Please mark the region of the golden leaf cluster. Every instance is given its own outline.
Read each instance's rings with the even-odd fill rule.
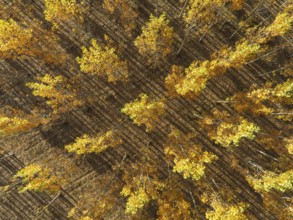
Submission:
[[[108,46],[99,46],[94,38],[91,40],[92,45],[88,50],[86,47],[82,47],[82,51],[83,55],[77,58],[76,59],[79,64],[82,71],[89,74],[107,77],[109,82],[115,83],[118,81],[127,81],[128,75],[128,68],[126,62],[122,61],[116,54],[115,49]]]
[[[85,134],[82,136],[77,138],[74,143],[65,146],[65,148],[68,152],[72,152],[78,155],[88,154],[92,153],[96,153],[97,154],[105,150],[110,147],[115,147],[123,142],[122,141],[119,137],[118,139],[117,135],[111,130],[109,131],[108,131],[104,134],[99,135],[95,137],[90,137],[89,135]]]
[[[138,48],[140,54],[147,57],[153,62],[157,62],[161,58],[165,57],[172,52],[172,47],[174,35],[174,31],[172,27],[169,26],[169,20],[167,20],[166,15],[162,14],[159,18],[152,15],[150,16],[150,20],[146,23],[144,27],[142,27],[142,31],[141,35],[137,37],[134,41],[134,45]]]
[[[164,100],[154,100],[149,97],[145,94],[141,94],[139,95],[140,99],[136,99],[132,102],[127,104],[122,108],[121,112],[127,115],[132,119],[134,123],[140,126],[140,125],[144,125],[146,126],[146,130],[149,131],[153,130],[160,119],[160,115],[161,117],[165,112],[165,104]]]
[[[55,176],[49,168],[43,168],[39,165],[34,163],[29,165],[18,171],[16,175],[12,178],[16,179],[20,178],[24,186],[20,187],[19,191],[22,192],[28,191],[28,190],[32,191],[43,192],[43,191],[54,192],[59,191],[62,183],[62,181],[59,177]]]

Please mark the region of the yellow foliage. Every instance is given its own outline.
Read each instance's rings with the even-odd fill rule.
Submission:
[[[233,107],[237,112],[241,113],[248,110],[252,112],[254,116],[255,115],[259,115],[262,114],[267,115],[271,114],[273,111],[274,110],[270,108],[263,104],[263,101],[265,100],[260,99],[252,98],[248,96],[252,93],[246,93],[240,92],[238,93],[237,93],[233,96],[227,99],[231,104]]]
[[[215,211],[207,211],[206,214],[206,218],[209,220],[244,220],[249,219],[243,213],[247,207],[247,205],[243,203],[240,203],[233,205],[222,204],[222,203],[216,200],[213,200],[211,204],[211,205],[214,210]]]
[[[211,78],[225,73],[227,69],[232,67],[239,68],[251,60],[252,60],[263,51],[260,44],[268,42],[265,40],[257,40],[258,37],[264,35],[263,32],[266,33],[271,32],[271,38],[282,35],[289,31],[291,27],[292,16],[285,8],[284,12],[279,14],[276,19],[265,31],[261,30],[259,32],[252,42],[245,39],[243,39],[237,42],[235,48],[231,47],[230,48],[221,50],[218,54],[218,56],[210,61],[207,60],[200,63],[196,61],[192,63],[189,67],[185,69],[185,75],[181,77],[178,83],[174,85],[169,83],[170,86],[175,86],[177,94],[184,96],[191,96],[198,95],[206,86],[207,81]],[[183,17],[188,24],[192,23],[195,18],[199,19],[197,13],[200,8],[204,9],[218,4],[221,5],[227,1],[215,1],[205,0],[206,1],[191,0],[187,9],[187,11]],[[203,12],[201,15],[207,19],[210,17]],[[171,77],[174,77],[174,74],[168,77],[169,82]],[[167,89],[171,90],[173,89],[169,88]]]
[[[165,112],[165,104],[163,100],[153,100],[150,98],[145,94],[140,94],[140,100],[136,99],[132,102],[125,105],[121,111],[123,113],[124,113],[129,116],[133,120],[135,124],[139,125],[139,126],[143,124],[146,126],[146,131],[150,131],[155,128],[156,125],[160,119],[160,115],[161,117]]]
[[[197,23],[198,26],[209,24],[207,23],[211,22],[215,15],[214,10],[215,7],[221,7],[224,3],[228,1],[229,0],[219,0],[215,1],[207,0],[190,0],[187,5],[185,13],[183,15],[183,19],[187,24],[188,26]]]
[[[36,127],[40,124],[40,120],[34,117],[21,118],[19,117],[10,117],[4,116],[0,114],[0,138],[1,136],[10,135],[17,134],[17,133],[26,131],[32,128]]]
[[[30,88],[33,89],[33,95],[35,96],[39,96],[48,100],[45,102],[53,109],[53,113],[56,113],[68,111],[77,106],[79,106],[83,103],[77,99],[75,94],[71,91],[69,90],[70,86],[66,84],[66,81],[64,77],[60,76],[56,76],[54,77],[48,74],[44,75],[46,76],[36,78],[41,82],[29,83],[25,84]]]
[[[260,51],[260,46],[257,44],[251,44],[247,41],[239,42],[237,43],[235,48],[224,49],[220,52],[218,57],[210,61],[205,61],[200,63],[197,61],[193,62],[189,67],[185,69],[185,75],[175,86],[177,93],[183,96],[187,96],[198,95],[206,86],[207,81],[211,78],[225,73],[227,69],[232,67],[239,68],[248,61],[254,58]]]
[[[86,134],[85,134],[81,137],[77,138],[74,143],[65,146],[65,149],[69,152],[73,152],[79,155],[87,154],[91,153],[95,153],[97,154],[105,150],[110,147],[115,147],[123,142],[122,141],[122,140],[118,138],[116,134],[113,131],[109,131],[104,134],[94,137],[90,137]]]
[[[239,143],[242,138],[254,139],[255,137],[255,133],[258,133],[261,129],[253,123],[249,122],[241,117],[240,116],[239,121],[233,123],[222,121],[218,127],[217,125],[216,132],[212,137],[213,141],[214,139],[217,144],[219,144],[224,147],[229,147],[232,145],[239,146]]]
[[[197,94],[201,91],[206,87],[206,83],[213,73],[213,72],[210,71],[209,64],[211,64],[207,61],[200,64],[196,61],[189,66],[189,67],[185,69],[185,77],[177,84],[175,86],[177,93],[184,96],[187,96],[191,93]]]
[[[205,164],[208,164],[212,162],[217,159],[217,156],[211,153],[202,150],[199,146],[195,145],[191,141],[191,135],[184,135],[176,129],[173,129],[169,135],[169,141],[166,145],[164,151],[167,156],[172,160],[173,159],[174,164],[173,168],[173,172],[177,172],[183,175],[184,179],[190,178],[193,180],[198,180],[203,177],[205,172],[206,166]]]
[[[93,46],[88,49],[82,46],[82,50],[83,56],[76,58],[76,59],[79,64],[82,71],[86,73],[101,76],[107,76],[109,82],[126,81],[128,77],[128,69],[127,65],[125,61],[121,61],[119,57],[115,54],[115,49],[108,46],[101,47],[97,43],[93,38],[91,42]]]
[[[121,193],[124,197],[128,197],[126,205],[126,210],[124,211],[128,214],[134,215],[152,200],[157,199],[165,185],[158,179],[156,172],[157,168],[154,166],[147,163],[135,163],[128,167],[124,171],[123,179],[125,183]]]
[[[51,22],[55,25],[58,20],[64,21],[69,19],[74,15],[76,15],[79,11],[79,5],[78,5],[76,0],[44,0],[45,4],[45,12],[44,10],[45,18],[46,20]]]
[[[0,19],[0,57],[5,57],[10,56],[11,53],[15,53],[20,55],[23,54],[30,54],[30,50],[31,42],[33,36],[32,33],[32,29],[22,27],[13,20],[11,19],[7,21]]]
[[[53,192],[59,191],[61,186],[62,182],[63,181],[53,174],[51,170],[47,168],[43,168],[39,165],[34,163],[29,165],[17,172],[17,174],[13,177],[14,179],[21,178],[24,185],[24,186],[20,187],[19,192],[24,192],[28,190],[40,192],[46,191]]]
[[[286,147],[288,151],[289,154],[293,155],[293,138],[292,137],[287,139],[286,140]]]
[[[146,193],[143,188],[139,188],[138,191],[136,191],[133,193],[129,195],[124,193],[124,191],[121,192],[121,194],[125,196],[129,196],[128,200],[126,204],[126,209],[125,213],[133,215],[137,213],[137,211],[141,209],[144,206],[150,201],[150,198]]]
[[[231,50],[227,58],[229,59],[229,67],[239,68],[247,62],[255,58],[261,51],[261,47],[259,44],[251,43],[246,40],[242,41],[237,42],[236,47],[234,50]]]
[[[150,20],[146,23],[144,27],[142,27],[142,34],[135,39],[134,44],[138,49],[140,54],[144,56],[148,56],[152,62],[154,61],[156,62],[163,57],[164,58],[172,52],[172,46],[173,42],[174,34],[173,28],[169,26],[169,20],[167,20],[166,15],[162,14],[159,18],[152,15],[150,16]]]
[[[268,192],[273,189],[283,192],[293,189],[293,170],[289,170],[283,173],[279,174],[270,171],[266,171],[261,177],[262,178],[247,177],[248,182],[249,182],[256,191],[261,192]]]
[[[260,43],[266,43],[271,40],[275,37],[278,36],[282,36],[284,35],[292,29],[293,15],[292,11],[293,9],[293,3],[291,2],[289,2],[284,9],[282,13],[281,11],[276,17],[272,24],[271,23],[268,27],[261,29],[259,35],[262,36],[256,40]]]
[[[261,88],[255,89],[251,89],[251,91],[247,93],[241,92],[236,94],[227,100],[232,103],[231,104],[238,112],[242,112],[247,110],[251,111],[255,115],[263,114],[265,115],[269,115],[277,111],[280,107],[282,110],[282,106],[279,104],[287,104],[289,105],[293,103],[292,99],[293,89],[293,83],[292,79],[288,79],[288,80],[282,83],[278,84],[273,88],[272,83],[267,83]],[[278,109],[273,109],[266,104],[274,104],[278,103]],[[288,114],[288,119],[290,118],[290,114]],[[282,115],[277,115],[278,117]]]

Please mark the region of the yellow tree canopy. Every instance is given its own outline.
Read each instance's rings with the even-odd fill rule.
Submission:
[[[122,141],[122,140],[118,138],[116,134],[112,131],[108,131],[104,134],[102,134],[95,137],[91,137],[86,134],[76,139],[74,143],[65,146],[65,148],[68,152],[72,152],[77,154],[78,155],[88,154],[91,153],[95,153],[97,154],[105,150],[110,147],[115,147],[123,142]]]
[[[118,81],[126,81],[128,77],[128,68],[126,62],[121,60],[116,54],[115,49],[108,46],[99,46],[94,38],[91,42],[93,46],[88,49],[86,47],[82,47],[82,57],[75,58],[80,66],[81,71],[89,74],[101,76],[106,76],[109,82],[115,83]]]
[[[57,25],[56,21],[57,22],[59,20],[64,21],[69,19],[73,17],[72,16],[77,14],[79,11],[79,5],[76,0],[44,0],[45,4],[45,12],[44,10],[45,18],[46,20],[51,22],[55,25]]]
[[[49,168],[43,168],[39,165],[34,163],[25,167],[17,172],[17,174],[12,178],[16,179],[20,178],[24,186],[20,187],[20,192],[24,192],[29,190],[34,191],[41,192],[45,191],[54,192],[59,191],[62,183],[62,180],[55,176]]]
[[[223,204],[220,202],[216,200],[215,200],[213,201],[212,201],[211,205],[214,210],[212,211],[207,211],[206,214],[206,218],[209,220],[244,220],[249,219],[245,216],[244,212],[247,207],[248,206],[244,203],[240,203],[233,205]]]
[[[278,174],[270,171],[266,171],[260,178],[248,177],[247,178],[248,181],[256,191],[261,192],[268,192],[272,190],[273,189],[283,192],[293,189],[293,170],[289,170],[285,172]]]
[[[5,20],[0,19],[0,57],[4,57],[10,56],[14,53],[19,54],[17,55],[25,54],[29,55],[30,54],[30,50],[31,41],[33,36],[32,33],[32,29],[23,27],[16,23],[15,21],[11,19],[7,21]]]
[[[167,20],[166,15],[162,14],[159,18],[152,15],[150,16],[150,20],[142,27],[142,31],[141,35],[137,37],[134,41],[134,45],[139,49],[139,53],[150,58],[150,61],[158,62],[160,58],[165,57],[172,52],[172,46],[173,42],[174,34],[173,28],[169,26],[169,20]]]
[[[190,178],[193,180],[198,180],[202,178],[205,173],[206,165],[212,162],[217,159],[217,156],[213,154],[203,150],[197,145],[196,145],[190,140],[192,136],[188,135],[184,135],[176,129],[173,129],[169,135],[169,141],[166,145],[164,150],[166,155],[174,162],[173,171],[182,174],[185,179]]]
[[[39,77],[37,78],[39,82],[28,83],[26,84],[29,88],[33,89],[33,95],[35,96],[39,96],[46,99],[46,103],[53,109],[53,113],[57,113],[69,111],[70,110],[76,106],[78,106],[82,104],[77,98],[74,92],[75,91],[70,90],[70,87],[66,82],[65,78],[61,76],[52,76],[46,73],[43,77]]]
[[[149,96],[145,94],[141,94],[139,95],[140,99],[136,99],[132,102],[125,105],[121,111],[121,112],[126,114],[127,115],[132,119],[135,124],[139,125],[139,126],[144,124],[146,126],[146,130],[149,131],[155,128],[156,125],[160,119],[160,115],[161,117],[165,112],[165,105],[164,100],[155,100],[148,97]]]

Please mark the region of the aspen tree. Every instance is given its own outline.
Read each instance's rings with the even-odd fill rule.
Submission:
[[[216,144],[219,144],[224,147],[229,148],[233,146],[239,146],[241,139],[245,138],[253,140],[258,132],[261,131],[259,127],[253,123],[240,116],[232,116],[226,112],[220,112],[217,110],[214,111],[212,116],[208,116],[203,119],[203,124],[207,125],[209,131],[208,134],[211,139],[215,141]]]
[[[196,22],[198,26],[200,26],[209,22],[214,18],[215,14],[215,12],[214,14],[216,8],[222,6],[227,0],[210,1],[210,0],[201,1],[199,0],[189,0],[186,10],[183,14],[183,20],[186,22],[187,26],[193,26]]]
[[[213,200],[211,204],[211,205],[214,210],[212,211],[207,211],[206,214],[206,218],[209,220],[244,220],[248,219],[244,213],[244,212],[247,207],[248,206],[244,203],[240,203],[233,205],[222,204],[220,201],[214,200]]]
[[[139,96],[140,100],[136,99],[132,102],[128,103],[122,108],[121,112],[129,116],[133,121],[133,122],[139,126],[144,125],[146,126],[146,131],[150,131],[154,129],[159,121],[161,116],[164,115],[165,111],[165,101],[162,99],[158,100],[148,97],[148,95],[144,94],[140,94]]]
[[[42,191],[54,192],[59,191],[62,183],[62,180],[58,178],[60,177],[55,176],[49,168],[44,168],[37,164],[33,163],[25,167],[19,171],[18,170],[17,174],[13,177],[15,180],[20,178],[23,184],[19,189],[20,192],[31,191],[44,192]]]
[[[22,56],[26,56],[31,57],[42,60],[48,63],[56,63],[61,64],[66,58],[65,54],[60,55],[61,49],[56,42],[56,37],[49,32],[41,28],[41,26],[38,22],[34,21],[30,26],[26,25],[21,25],[11,19],[7,21],[0,19],[0,58],[18,58]]]
[[[196,61],[192,63],[189,67],[185,69],[184,74],[185,75],[175,86],[177,93],[184,96],[191,96],[198,95],[206,86],[207,81],[214,76],[218,76],[225,73],[227,69],[232,67],[239,68],[248,61],[256,57],[256,56],[260,51],[260,46],[256,44],[251,44],[246,41],[239,41],[234,49],[233,48],[225,49],[220,52],[218,57],[210,61],[206,61],[200,62]]]
[[[34,96],[39,96],[43,98],[47,99],[46,104],[50,106],[53,110],[54,115],[55,114],[68,111],[72,109],[77,106],[81,106],[82,102],[78,100],[74,92],[67,83],[65,78],[61,76],[56,76],[54,77],[48,74],[47,74],[42,77],[38,77],[37,80],[40,82],[33,82],[25,84],[34,91],[32,92]]]
[[[172,46],[173,42],[174,34],[173,28],[169,26],[169,21],[164,13],[160,17],[156,17],[152,15],[150,16],[150,20],[146,23],[144,27],[142,27],[142,31],[141,35],[137,37],[134,41],[134,45],[138,48],[140,54],[144,56],[149,57],[149,60],[153,62],[158,62],[162,58],[164,58],[172,52]]]
[[[169,141],[166,145],[164,151],[167,156],[174,162],[173,171],[182,174],[185,179],[190,178],[193,180],[197,180],[201,179],[204,175],[206,167],[206,165],[212,162],[217,159],[217,156],[211,153],[204,151],[198,146],[194,144],[190,140],[192,136],[188,135],[184,135],[176,129],[169,134]]]
[[[238,123],[236,124],[229,123],[223,122],[218,126],[216,132],[216,136],[215,136],[211,138],[215,140],[215,143],[219,144],[224,147],[229,147],[232,145],[239,146],[239,143],[242,138],[254,139],[255,137],[255,133],[256,133],[261,129],[252,123],[240,117]]]
[[[261,51],[261,46],[258,44],[250,42],[246,40],[241,40],[236,43],[235,49],[231,49],[227,51],[227,55],[226,60],[229,60],[227,68],[228,67],[229,68],[233,67],[238,69],[239,68],[245,64],[247,62],[255,58]]]
[[[230,3],[230,9],[233,10],[237,10],[241,9],[244,3],[244,0],[215,0],[217,1],[209,0],[189,0],[184,13],[183,14],[183,19],[187,25],[188,26],[197,26],[201,27],[207,25],[215,19],[217,10],[221,10],[221,8],[225,7],[225,3]]]
[[[164,188],[164,184],[158,179],[156,171],[157,169],[155,166],[148,163],[137,162],[128,167],[124,171],[123,179],[125,184],[120,194],[127,198],[128,196],[127,200],[125,214],[135,215],[139,210],[142,210],[150,201],[158,198],[160,191]]]
[[[20,55],[25,54],[30,55],[31,42],[33,37],[33,29],[29,28],[22,27],[13,20],[11,19],[7,21],[0,19],[0,57],[4,58],[8,57],[15,56],[15,54]]]
[[[36,127],[40,124],[40,120],[37,120],[39,119],[33,117],[29,117],[29,116],[24,118],[20,117],[9,117],[0,114],[0,137],[3,136],[18,134],[18,133],[23,132]]]
[[[277,109],[273,109],[272,107],[268,107],[266,103],[271,104],[276,104],[276,103],[288,105],[292,104],[293,85],[293,81],[289,78],[288,80],[273,87],[272,83],[267,83],[261,88],[255,89],[251,89],[249,93],[241,92],[236,94],[227,100],[231,103],[231,104],[238,112],[242,112],[247,110],[251,111],[255,115],[263,114],[266,115],[272,115]]]
[[[108,46],[102,46],[98,45],[95,39],[91,40],[92,45],[88,50],[86,47],[82,47],[82,57],[75,58],[80,66],[80,70],[88,74],[96,75],[104,77],[107,77],[109,82],[115,83],[118,81],[127,81],[128,75],[128,68],[126,62],[121,60],[116,54],[115,49]]]
[[[3,136],[13,135],[30,130],[30,129],[38,127],[41,124],[46,124],[47,120],[43,118],[41,118],[35,113],[34,112],[29,114],[13,108],[9,106],[6,106],[1,109],[0,110],[0,137]]]
[[[122,141],[122,140],[118,138],[116,134],[111,130],[103,134],[99,135],[95,137],[90,137],[89,135],[85,134],[82,136],[76,139],[74,143],[65,146],[65,148],[68,152],[72,152],[77,154],[78,155],[88,154],[93,153],[97,154],[104,151],[108,148],[111,147],[115,147],[123,142]]]
[[[274,172],[270,171],[265,171],[263,175],[259,178],[248,176],[247,175],[247,179],[251,186],[258,192],[268,192],[272,190],[273,189],[277,190],[281,192],[284,192],[288,190],[292,190],[293,188],[293,170],[288,170],[288,171],[278,174]]]
[[[252,36],[256,42],[262,44],[266,43],[271,40],[275,37],[279,36],[283,36],[287,33],[292,29],[293,15],[292,10],[293,12],[293,3],[291,2],[290,2],[284,7],[283,12],[278,13],[272,24],[271,23],[268,27],[262,28],[257,32],[256,36]]]
[[[59,26],[57,25],[58,21],[64,21],[68,20],[72,18],[72,16],[77,15],[80,11],[79,7],[80,7],[76,0],[44,0],[45,4],[45,11],[44,9],[45,19],[48,21],[52,22],[55,27]]]

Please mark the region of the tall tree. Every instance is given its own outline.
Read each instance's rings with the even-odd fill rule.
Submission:
[[[215,143],[219,144],[224,147],[229,148],[233,146],[239,146],[240,142],[242,138],[247,138],[253,140],[258,132],[261,131],[259,127],[253,123],[248,121],[244,118],[240,116],[231,116],[228,112],[214,111],[212,116],[207,116],[203,121],[204,124],[207,125],[209,131],[208,133],[209,137],[215,141]]]
[[[173,42],[174,34],[173,28],[169,26],[169,21],[166,17],[166,14],[162,14],[159,18],[152,15],[150,16],[150,20],[142,27],[142,31],[141,35],[137,37],[134,41],[134,45],[138,48],[140,54],[149,58],[149,61],[153,62],[157,62],[161,59],[164,58],[172,52],[172,46]]]
[[[55,27],[58,27],[58,22],[61,21],[65,21],[70,19],[74,16],[79,14],[77,13],[80,13],[80,4],[78,4],[76,0],[44,0],[45,4],[45,8],[44,12],[46,20],[52,22]]]
[[[65,146],[65,148],[68,152],[72,152],[78,154],[76,155],[81,155],[85,154],[96,153],[97,154],[105,150],[110,147],[115,147],[123,142],[122,141],[122,140],[118,138],[116,134],[111,130],[103,134],[98,135],[95,137],[90,137],[89,135],[85,134],[82,136],[76,139],[74,143]]]
[[[207,211],[206,214],[206,218],[209,220],[244,220],[248,219],[244,213],[244,212],[247,207],[247,205],[243,203],[239,203],[234,205],[232,204],[230,205],[221,203],[220,201],[214,200],[211,204],[211,205],[214,210],[212,211]]]
[[[107,77],[109,82],[115,83],[118,81],[127,81],[128,75],[128,68],[126,62],[121,60],[116,54],[115,49],[108,46],[103,46],[98,45],[95,39],[91,40],[92,45],[88,50],[86,47],[82,47],[82,57],[75,58],[79,64],[82,71],[88,74],[96,75],[100,76]]]
[[[18,58],[22,56],[26,56],[35,58],[40,59],[48,63],[56,63],[60,64],[66,59],[66,55],[60,53],[64,52],[59,46],[56,41],[56,36],[49,32],[41,28],[41,25],[37,22],[32,23],[29,25],[22,25],[18,23],[12,19],[8,20],[4,20],[0,19],[0,58]]]
[[[273,39],[275,37],[279,36],[283,36],[287,33],[292,29],[293,15],[292,10],[293,12],[293,3],[289,1],[285,6],[283,10],[283,12],[278,13],[275,19],[269,26],[261,28],[258,30],[253,29],[248,31],[249,37],[250,37],[255,40],[254,41],[259,43],[261,44],[266,43]],[[256,34],[253,33],[257,32],[256,33]]]
[[[44,192],[42,191],[54,192],[59,191],[62,183],[62,179],[54,174],[49,168],[43,168],[41,165],[33,163],[25,167],[19,171],[18,170],[17,174],[13,177],[15,180],[20,179],[23,184],[19,189],[20,192],[31,191]]]
[[[35,118],[31,117],[24,118],[16,117],[10,117],[4,116],[0,114],[0,137],[2,136],[11,135],[26,131],[30,129],[38,126],[40,122]]]
[[[203,150],[197,145],[196,145],[191,141],[192,135],[185,135],[175,129],[168,135],[169,140],[164,149],[165,153],[169,159],[174,162],[173,171],[182,174],[185,179],[190,178],[193,180],[198,180],[204,176],[206,165],[212,162],[217,159],[217,156],[213,154]]]
[[[132,119],[134,123],[140,126],[141,125],[145,125],[147,131],[150,131],[155,128],[156,125],[160,119],[160,115],[161,117],[165,112],[165,101],[162,99],[158,100],[148,97],[148,95],[144,94],[139,94],[140,100],[136,99],[132,102],[127,104],[122,108],[121,112],[127,115]]]
[[[0,46],[1,44],[0,51],[0,57],[4,58],[13,56],[16,54],[14,53],[21,55],[21,54],[25,54],[30,55],[31,44],[33,36],[33,31],[31,28],[27,27],[22,27],[13,20],[11,19],[7,21],[0,19]]]
[[[189,67],[184,70],[184,76],[175,86],[177,93],[183,96],[191,97],[200,93],[206,86],[207,81],[213,77],[218,76],[225,73],[227,69],[232,67],[239,68],[248,61],[256,57],[257,54],[260,53],[260,46],[257,44],[249,43],[247,40],[236,42],[236,47],[232,48],[224,49],[218,53],[216,57],[210,61],[207,60],[202,62],[194,61]]]
[[[165,86],[167,90],[167,94],[171,97],[174,97],[179,96],[176,90],[176,85],[181,83],[184,78],[184,69],[182,66],[178,66],[174,65],[171,68],[171,73],[167,75],[167,76],[165,80]]]
[[[283,119],[290,119],[290,114],[285,118],[283,118],[283,114],[286,115],[286,111],[282,105],[284,106],[293,104],[292,98],[293,90],[293,80],[289,79],[282,83],[275,85],[274,87],[272,83],[267,83],[261,88],[255,89],[251,88],[249,92],[245,93],[246,92],[240,92],[231,97],[227,99],[235,109],[235,110],[239,112],[248,111],[252,112],[254,115],[272,115],[277,117]],[[279,115],[279,112],[283,113]]]
[[[41,124],[46,124],[47,120],[38,116],[36,113],[32,113],[28,114],[10,107],[8,106],[7,106],[1,109],[0,110],[0,137],[11,135],[14,135],[23,132],[25,132],[33,128],[37,127]]]
[[[71,110],[76,107],[81,105],[83,103],[77,99],[77,96],[74,91],[63,76],[53,76],[46,74],[42,77],[37,77],[38,82],[33,82],[25,84],[33,90],[33,96],[39,96],[43,98],[47,99],[46,104],[52,108],[54,114],[65,112]]]
[[[256,191],[261,192],[268,192],[273,189],[277,190],[281,192],[284,192],[288,190],[292,190],[293,188],[293,171],[292,169],[285,172],[278,174],[274,172],[270,171],[265,171],[263,175],[260,176],[260,178],[253,177],[251,176],[247,176],[248,181]]]
[[[123,181],[124,179],[125,184],[121,192],[124,197],[127,197],[126,210],[125,209],[126,214],[134,215],[138,213],[138,211],[142,210],[150,201],[158,198],[160,194],[160,191],[164,188],[164,184],[158,179],[157,171],[157,167],[145,161],[143,163],[139,162],[131,164],[131,166],[124,170]]]

